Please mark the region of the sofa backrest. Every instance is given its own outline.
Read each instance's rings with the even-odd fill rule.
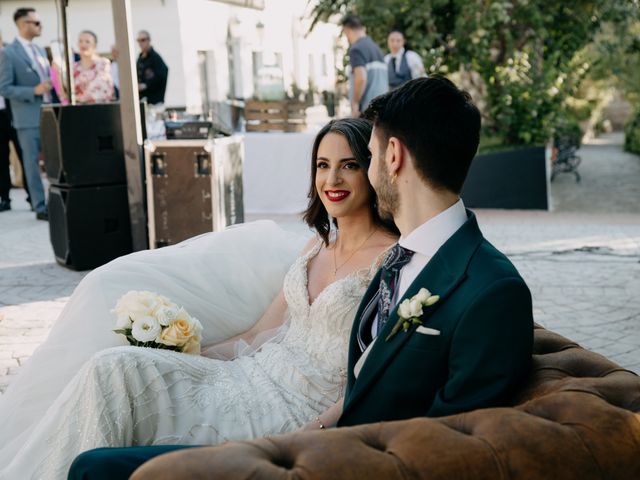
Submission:
[[[576,343],[560,335],[536,325],[534,333],[534,349],[531,376],[514,396],[511,405],[515,406],[552,393],[569,391],[586,393],[594,395],[613,405],[636,413],[640,412],[640,376],[623,368],[601,355],[583,348]]]

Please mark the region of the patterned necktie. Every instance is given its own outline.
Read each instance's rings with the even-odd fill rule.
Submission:
[[[400,270],[410,261],[415,252],[397,244],[392,247],[382,266],[379,289],[377,334],[379,335],[387,320],[391,309],[391,305],[398,279]]]

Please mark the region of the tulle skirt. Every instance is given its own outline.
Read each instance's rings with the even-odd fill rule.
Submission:
[[[223,232],[201,235],[177,245],[158,250],[138,252],[118,259],[89,273],[77,287],[46,340],[36,351],[0,399],[0,465],[6,465],[22,446],[35,426],[47,413],[48,408],[86,361],[100,350],[126,344],[123,337],[114,333],[115,317],[110,312],[119,297],[130,290],[148,290],[167,296],[203,323],[203,347],[218,342],[248,329],[255,323],[282,287],[283,278],[289,267],[300,253],[308,237],[283,230],[273,222],[264,220],[229,228]]]

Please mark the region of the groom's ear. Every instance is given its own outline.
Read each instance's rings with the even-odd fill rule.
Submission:
[[[389,139],[385,156],[385,160],[390,174],[397,174],[403,167],[407,159],[407,151],[405,146],[398,137],[391,136]]]

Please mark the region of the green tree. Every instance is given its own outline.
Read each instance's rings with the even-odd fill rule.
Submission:
[[[460,0],[388,0],[373,2],[369,0],[319,0],[314,9],[314,23],[351,11],[361,16],[372,38],[384,47],[387,33],[392,28],[402,28],[412,48],[422,55],[429,72],[476,72],[483,83],[485,134],[499,137],[504,144],[516,145],[546,142],[555,125],[566,113],[567,100],[576,90],[591,68],[591,63],[585,55],[585,49],[605,25],[612,25],[621,37],[639,17],[638,0],[619,1],[603,0]]]

